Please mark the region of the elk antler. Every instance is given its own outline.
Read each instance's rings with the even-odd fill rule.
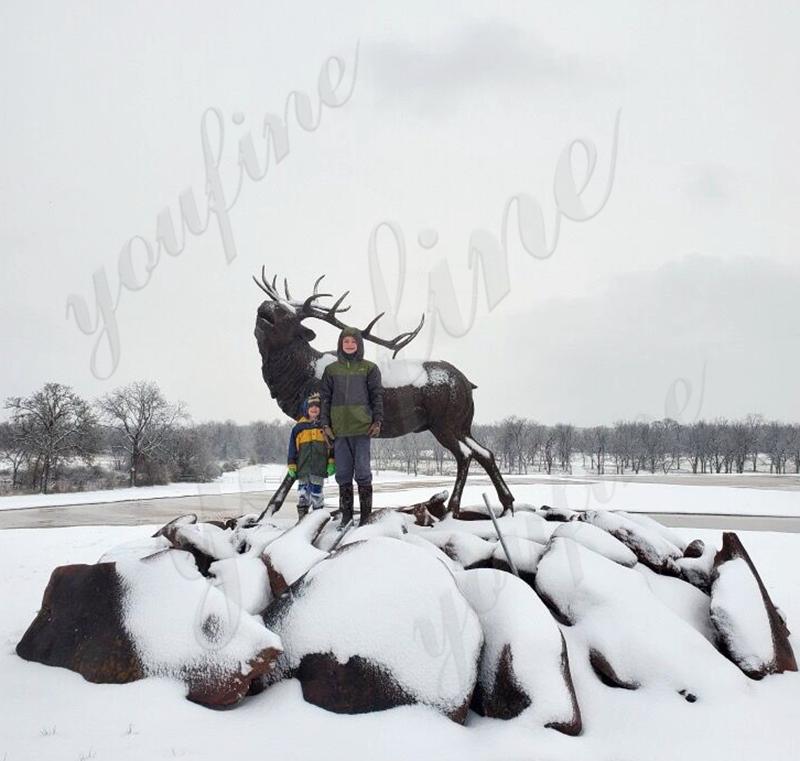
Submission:
[[[340,306],[350,291],[345,291],[336,301],[333,305],[327,308],[311,303],[322,295],[317,293],[319,285],[324,275],[315,282],[313,295],[304,302],[303,315],[319,319],[340,329],[351,327],[339,320],[336,315],[349,310],[350,306],[344,307]],[[387,348],[393,351],[393,357],[418,335],[424,323],[424,313],[415,330],[402,333],[391,339],[384,339],[372,334],[372,328],[386,312],[381,312],[360,331],[363,339]]]
[[[272,300],[297,313],[302,319],[308,317],[318,319],[341,329],[349,327],[336,316],[349,310],[350,306],[340,306],[350,291],[345,291],[329,308],[313,303],[319,299],[333,297],[330,293],[319,293],[319,286],[325,275],[320,276],[315,282],[312,295],[302,302],[292,300],[288,287],[288,281],[284,279],[285,298],[280,295],[277,286],[277,274],[271,282],[267,281],[265,267],[262,267],[261,282],[253,276],[254,281]],[[392,339],[384,339],[372,334],[372,329],[386,312],[381,312],[360,331],[363,339],[392,350],[394,357],[418,335],[424,323],[425,315],[423,314],[419,323],[414,330],[401,333]]]

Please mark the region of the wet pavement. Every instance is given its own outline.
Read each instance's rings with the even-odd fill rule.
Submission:
[[[178,497],[172,496],[149,499],[67,506],[37,507],[0,511],[0,529],[58,527],[88,525],[141,525],[162,524],[181,514],[195,513],[200,520],[218,520],[249,513],[259,513],[265,508],[271,494],[268,490],[225,494],[206,494]],[[613,476],[554,476],[550,477],[517,475],[507,476],[509,485],[531,483],[542,485],[553,484],[587,484],[608,480],[694,486],[724,486],[740,488],[792,490],[800,491],[800,476],[771,476],[767,474],[715,475],[665,475]],[[671,512],[667,513],[645,513],[667,526],[695,528],[800,532],[800,516],[759,516]],[[375,483],[375,492],[400,492],[412,489],[429,489],[431,494],[452,486],[452,477],[413,479]],[[284,518],[296,518],[296,494],[292,490],[278,515]],[[470,474],[469,484],[489,484],[488,477]]]

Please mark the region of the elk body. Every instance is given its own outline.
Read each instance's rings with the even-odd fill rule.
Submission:
[[[513,508],[513,498],[490,451],[476,442],[470,433],[474,412],[472,392],[475,387],[459,369],[444,361],[407,361],[394,359],[380,366],[384,389],[384,418],[380,438],[391,438],[427,430],[452,454],[457,465],[456,482],[447,507],[458,516],[461,497],[471,461],[475,459],[489,475],[505,511]],[[302,322],[308,318],[315,318],[339,328],[347,327],[337,316],[350,308],[340,306],[348,293],[343,294],[330,308],[321,306],[314,302],[332,295],[317,292],[322,276],[315,283],[313,294],[302,302],[294,301],[289,294],[288,284],[284,280],[284,295],[279,294],[274,277],[270,284],[262,268],[261,280],[253,279],[269,298],[258,307],[254,333],[262,359],[262,377],[284,414],[297,418],[304,400],[312,393],[319,391],[322,374],[326,365],[336,360],[335,352],[320,352],[310,345],[316,334]],[[375,336],[371,331],[382,314],[374,318],[362,332],[363,339],[393,350],[394,356],[418,334],[423,324],[422,319],[416,329],[389,340]]]

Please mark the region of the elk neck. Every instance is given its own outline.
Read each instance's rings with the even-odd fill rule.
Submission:
[[[315,375],[315,363],[323,355],[306,341],[298,337],[289,344],[277,350],[262,351],[263,362],[262,373],[271,393],[284,413],[295,418],[303,401],[312,391],[317,390],[318,380]]]

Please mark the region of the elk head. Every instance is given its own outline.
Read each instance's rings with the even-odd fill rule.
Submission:
[[[349,310],[350,306],[341,306],[350,291],[345,292],[328,308],[314,302],[324,298],[332,298],[332,294],[319,293],[319,285],[325,275],[320,276],[315,282],[312,295],[301,302],[293,299],[288,288],[288,282],[284,278],[284,295],[281,294],[277,286],[277,275],[269,282],[266,277],[265,267],[262,268],[260,281],[253,275],[256,285],[267,294],[270,300],[265,300],[258,308],[255,332],[260,345],[273,350],[287,346],[298,337],[308,343],[316,337],[315,332],[301,323],[305,318],[315,318],[341,329],[349,327],[336,316]],[[372,330],[378,321],[386,313],[382,312],[375,317],[361,332],[363,339],[393,350],[393,357],[417,336],[424,323],[424,313],[415,330],[402,333],[392,339],[383,339],[373,334]]]

